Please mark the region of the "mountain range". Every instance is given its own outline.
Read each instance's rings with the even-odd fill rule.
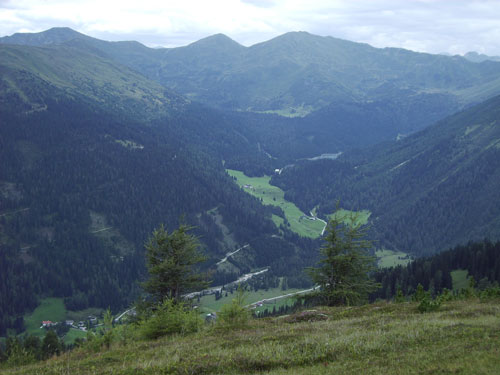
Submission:
[[[135,42],[105,42],[64,27],[33,34],[21,34],[0,38],[0,236],[1,333],[11,326],[22,330],[22,315],[34,307],[41,296],[63,297],[68,308],[81,309],[91,306],[121,308],[141,293],[137,281],[144,277],[143,244],[153,229],[162,222],[173,229],[181,218],[194,226],[210,259],[203,267],[211,273],[214,283],[226,283],[245,273],[268,267],[267,278],[288,277],[289,284],[306,285],[300,269],[314,262],[313,253],[320,241],[302,237],[285,227],[276,228],[272,216],[285,217],[281,208],[267,206],[237,187],[224,169],[237,169],[249,175],[271,174],[283,170],[270,181],[285,190],[285,197],[307,212],[316,207],[319,217],[326,218],[334,209],[336,199],[349,209],[369,209],[373,236],[379,246],[419,255],[433,253],[456,244],[483,237],[500,238],[499,154],[500,63],[492,61],[472,62],[464,58],[433,55],[392,48],[378,49],[367,45],[298,31],[247,48],[220,34],[180,48],[152,49]],[[227,253],[248,244],[243,256],[230,260],[224,269],[215,265]],[[323,154],[344,152],[338,160],[302,160]]]
[[[308,113],[331,103],[340,101],[365,102],[382,98],[437,93],[445,94],[461,105],[483,99],[493,91],[499,93],[499,66],[488,61],[478,65],[458,56],[433,55],[392,48],[377,49],[367,45],[329,37],[322,37],[303,32],[291,32],[262,43],[246,48],[224,35],[218,34],[193,43],[185,47],[150,49],[136,42],[104,42],[65,28],[55,28],[39,34],[18,34],[0,39],[0,43],[40,46],[44,45],[79,44],[99,52],[192,99],[226,109],[261,111],[282,111],[290,115]]]
[[[465,58],[470,61],[479,63],[485,61],[500,61],[500,56],[490,56],[483,54],[482,54],[475,52],[469,52],[464,55],[464,59]]]
[[[278,125],[278,135],[290,142],[286,147],[304,152],[291,157],[313,156],[314,152],[336,152],[410,134],[462,109],[500,93],[500,64],[490,61],[475,63],[459,56],[433,55],[392,48],[379,49],[367,45],[329,37],[321,37],[302,32],[292,32],[250,47],[244,47],[221,33],[179,48],[149,48],[136,42],[108,42],[92,38],[67,28],[54,28],[41,33],[21,34],[0,38],[0,43],[60,48],[71,47],[126,66],[164,87],[173,90],[188,99],[219,109],[243,112],[274,114],[297,118],[295,122],[286,122],[287,131],[284,135]],[[276,121],[272,120],[263,125],[276,133]],[[268,137],[261,132],[259,142],[264,143]],[[281,144],[267,146],[279,148]],[[260,118],[257,123],[266,122]]]

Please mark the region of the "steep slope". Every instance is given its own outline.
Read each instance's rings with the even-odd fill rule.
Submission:
[[[93,51],[86,49],[64,46],[57,46],[41,48],[10,45],[0,45],[0,52],[2,76],[2,85],[6,95],[13,94],[22,98],[26,109],[36,110],[45,107],[45,103],[39,100],[38,96],[42,95],[37,87],[28,87],[23,80],[28,80],[32,77],[49,83],[54,87],[61,90],[66,95],[80,96],[95,102],[100,102],[102,107],[109,111],[121,111],[131,117],[141,118],[145,116],[150,118],[164,116],[171,112],[179,110],[188,103],[187,100],[123,66],[119,65],[104,57],[98,55]]]
[[[51,296],[64,297],[67,308],[79,310],[91,306],[118,308],[130,302],[139,292],[139,281],[143,275],[143,243],[154,228],[162,222],[172,229],[183,214],[188,223],[195,225],[210,259],[203,268],[209,269],[229,251],[252,241],[261,245],[250,246],[241,261],[232,261],[230,269],[214,273],[214,280],[230,280],[257,267],[280,265],[285,257],[295,257],[304,249],[292,243],[296,237],[274,239],[272,245],[266,246],[266,238],[280,235],[270,216],[283,213],[262,206],[259,201],[242,192],[225,172],[222,159],[237,152],[254,154],[253,145],[233,129],[233,124],[218,113],[200,107],[98,54],[66,46],[40,47],[1,45],[0,69],[3,73],[0,88],[0,241],[1,248],[0,271],[9,282],[0,288],[0,334],[4,334],[7,327],[22,329],[22,313],[36,305],[38,297]]]
[[[378,241],[378,246],[402,250],[416,254],[431,253],[456,244],[486,237],[500,239],[500,125],[500,96],[465,111],[454,115],[414,135],[401,140],[381,145],[364,152],[348,153],[336,161],[305,162],[292,168],[288,168],[280,175],[273,178],[272,182],[285,189],[287,197],[307,209],[320,204],[319,211],[324,214],[331,213],[338,198],[343,205],[353,209],[366,208],[372,211],[373,234]]]
[[[7,44],[38,46],[43,46],[59,44],[75,39],[94,39],[67,27],[55,27],[42,32],[34,33],[16,33],[10,36],[7,36],[0,38],[0,43]]]
[[[0,44],[6,44],[32,46],[45,47],[65,44],[72,45],[85,44],[108,56],[114,56],[118,59],[126,60],[127,64],[132,66],[136,65],[137,60],[142,61],[146,66],[148,61],[153,60],[158,50],[147,47],[135,41],[128,41],[110,42],[93,38],[81,33],[75,31],[67,27],[55,27],[39,33],[16,33],[10,36],[0,37]]]

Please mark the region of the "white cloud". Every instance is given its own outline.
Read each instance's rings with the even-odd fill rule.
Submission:
[[[68,26],[86,34],[111,40],[135,39],[147,45],[159,45],[172,46],[188,44],[202,37],[221,32],[246,45],[254,44],[289,31],[302,30],[321,35],[328,35],[371,44],[378,47],[391,46],[430,52],[462,53],[473,50],[494,55],[500,55],[499,37],[500,33],[500,3],[496,0],[366,0],[347,1],[333,0],[166,0],[71,0],[20,0],[12,1],[0,0],[0,35],[7,35],[21,31],[40,31],[55,26]]]

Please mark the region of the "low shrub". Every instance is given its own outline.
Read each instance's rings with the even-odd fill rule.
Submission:
[[[36,359],[33,353],[31,353],[21,346],[19,345],[14,347],[13,347],[7,360],[6,363],[8,367],[16,367],[36,362]]]
[[[228,329],[242,328],[246,326],[250,317],[250,312],[245,306],[245,300],[246,298],[244,290],[242,288],[238,288],[236,296],[231,302],[232,303],[223,305],[217,317],[217,327],[220,328],[230,328]]]
[[[433,299],[429,296],[427,297],[426,297],[422,300],[421,301],[417,308],[420,313],[430,312],[438,310],[441,305],[441,301],[439,298]]]
[[[182,303],[176,303],[171,299],[166,299],[155,311],[151,316],[143,321],[139,325],[139,332],[144,338],[151,339],[155,339],[167,335],[176,333],[180,334],[184,334],[198,331],[202,324],[202,321],[197,312],[192,310]]]
[[[406,299],[400,287],[399,289],[398,287],[396,295],[394,299],[394,302],[397,303],[402,303],[406,301]]]
[[[500,299],[500,287],[496,286],[497,287],[490,287],[483,290],[479,293],[480,300],[482,301],[486,301],[496,299]]]

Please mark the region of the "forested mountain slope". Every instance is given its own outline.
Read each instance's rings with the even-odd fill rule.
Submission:
[[[194,225],[209,256],[205,269],[212,268],[229,251],[248,243],[260,245],[247,247],[244,260],[231,262],[231,268],[213,273],[213,279],[231,281],[242,273],[264,266],[283,270],[283,258],[293,260],[309,247],[310,240],[300,240],[290,233],[280,236],[270,214],[282,215],[281,211],[264,207],[258,200],[242,192],[225,172],[222,160],[237,153],[257,154],[256,146],[239,134],[232,123],[216,112],[200,107],[104,57],[86,50],[65,46],[37,47],[2,45],[0,49],[0,69],[2,76],[0,90],[0,247],[0,273],[2,277],[0,307],[0,334],[8,327],[22,328],[22,313],[36,305],[38,297],[49,296],[65,297],[66,307],[77,310],[92,306],[119,308],[137,296],[143,271],[143,244],[154,228],[164,222],[169,229],[176,227],[181,216],[190,224]],[[286,272],[297,273],[292,266]]]
[[[7,101],[10,95],[21,98],[26,110],[34,110],[43,109],[45,105],[41,100],[47,93],[47,89],[31,82],[41,80],[60,90],[65,95],[75,96],[87,100],[91,100],[103,110],[109,112],[121,112],[129,118],[143,119],[145,117],[155,118],[162,117],[182,108],[188,101],[182,97],[147,79],[143,76],[102,56],[101,52],[78,46],[51,46],[42,48],[10,45],[0,45],[2,77],[2,95]],[[6,102],[5,106],[14,104]]]
[[[274,176],[271,182],[286,190],[286,197],[305,209],[319,205],[319,212],[325,214],[331,213],[338,198],[345,207],[353,209],[369,209],[375,237],[378,241],[378,246],[401,250],[418,255],[432,253],[452,245],[486,237],[496,239],[500,238],[500,122],[500,97],[496,97],[466,111],[454,115],[418,133],[398,141],[382,144],[365,151],[347,153],[337,160],[308,161],[286,169],[279,175]]]

